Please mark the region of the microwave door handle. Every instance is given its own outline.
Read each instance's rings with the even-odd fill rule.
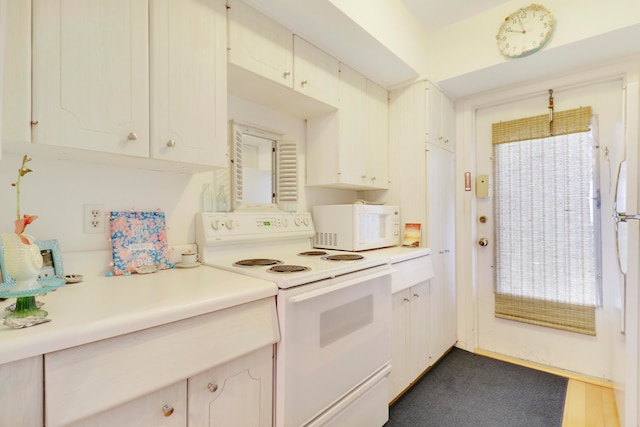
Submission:
[[[340,283],[319,289],[314,291],[306,292],[297,296],[290,297],[289,301],[293,303],[298,303],[322,296],[354,285],[363,282],[385,276],[390,274],[395,270],[391,269],[387,269],[349,280]]]

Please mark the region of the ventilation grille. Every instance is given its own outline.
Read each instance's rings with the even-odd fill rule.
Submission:
[[[337,233],[315,232],[315,242],[316,246],[332,247],[336,247],[338,243],[337,240]]]

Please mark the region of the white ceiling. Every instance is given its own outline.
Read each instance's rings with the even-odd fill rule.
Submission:
[[[435,32],[455,23],[466,19],[491,9],[503,3],[505,3],[509,0],[401,0],[409,11],[415,16],[428,32]]]

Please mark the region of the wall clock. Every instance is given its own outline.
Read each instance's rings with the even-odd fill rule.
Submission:
[[[551,12],[543,6],[536,4],[531,5],[521,8],[508,16],[501,25],[496,36],[497,44],[500,51],[503,55],[509,58],[515,58],[525,56],[537,51],[548,41],[554,28],[553,21],[553,16]]]

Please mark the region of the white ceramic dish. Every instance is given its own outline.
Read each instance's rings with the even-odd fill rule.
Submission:
[[[202,265],[200,262],[194,262],[196,263],[191,263],[187,264],[183,263],[177,263],[176,262],[175,267],[180,268],[193,268]]]

